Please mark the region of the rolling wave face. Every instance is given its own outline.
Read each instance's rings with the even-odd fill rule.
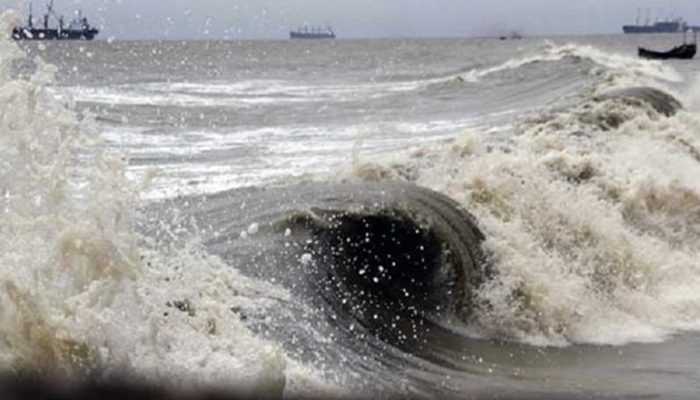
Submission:
[[[185,226],[196,225],[207,253],[219,257],[249,277],[283,286],[291,292],[294,300],[287,300],[277,308],[266,308],[262,317],[243,312],[248,327],[270,341],[283,344],[290,357],[300,359],[327,372],[347,376],[349,369],[360,374],[362,391],[392,387],[392,393],[404,393],[394,385],[396,368],[402,368],[410,379],[420,379],[420,365],[432,354],[426,348],[427,335],[457,321],[463,325],[474,318],[471,309],[476,307],[475,294],[492,272],[480,245],[484,239],[473,217],[454,201],[438,193],[409,184],[364,182],[360,183],[310,184],[260,189],[239,189],[202,197],[185,198],[153,204],[148,211],[150,221],[178,221],[177,215],[184,216]],[[445,392],[437,383],[422,387],[408,385],[406,394],[417,395],[422,390]],[[152,226],[144,226],[149,237],[158,237],[167,242],[173,241],[170,235]],[[364,369],[373,371],[371,377],[363,374]],[[344,365],[342,371],[336,371],[334,365]],[[331,346],[322,338],[331,338]]]
[[[241,190],[222,193],[197,201],[189,200],[158,208],[162,210],[177,209],[186,215],[194,216],[198,226],[212,226],[213,236],[204,241],[215,254],[253,267],[247,272],[266,278],[272,276],[303,293],[322,299],[333,309],[373,331],[388,333],[393,338],[414,336],[392,331],[397,316],[439,320],[447,316],[468,318],[473,301],[473,294],[490,272],[481,248],[483,237],[472,217],[452,200],[435,192],[408,184],[364,183],[354,184],[304,185],[260,191]],[[302,274],[280,272],[281,265],[296,264]],[[266,249],[261,253],[254,250],[250,262],[241,262],[247,249]],[[236,204],[246,203],[245,209],[236,211]],[[248,235],[249,226],[254,226],[254,235]]]
[[[325,188],[340,196],[347,193],[352,202],[343,209],[324,209],[322,203],[313,207],[314,220],[303,223],[312,229],[313,240],[309,250],[318,269],[314,287],[335,309],[339,309],[385,340],[405,346],[419,335],[414,321],[418,318],[439,320],[450,314],[466,317],[473,306],[473,291],[480,287],[488,270],[480,245],[483,238],[472,217],[451,200],[435,192],[409,185],[385,185],[368,184]],[[410,332],[403,331],[409,322]]]

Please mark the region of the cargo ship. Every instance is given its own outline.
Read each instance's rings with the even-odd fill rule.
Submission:
[[[53,0],[47,6],[47,11],[43,18],[43,24],[39,27],[35,26],[32,7],[30,2],[30,10],[26,26],[15,27],[12,32],[12,38],[16,40],[92,40],[99,34],[99,29],[93,27],[89,24],[88,19],[82,16],[82,12],[79,11],[77,17],[72,20],[69,24],[65,23],[64,17],[56,14],[53,8]],[[50,22],[52,18],[56,21],[56,26],[50,26]]]
[[[680,33],[692,29],[683,19],[679,18],[673,20],[658,22],[652,24],[638,25],[640,24],[632,25],[627,25],[623,26],[623,32],[626,34],[658,33]]]
[[[295,31],[290,31],[290,39],[335,39],[336,35],[329,25],[324,28],[310,28],[305,26]]]
[[[651,16],[649,10],[647,10],[646,22],[643,24],[640,23],[641,13],[641,7],[637,13],[636,23],[633,25],[623,25],[623,32],[626,34],[647,34],[670,33],[680,33],[690,31],[700,31],[700,27],[694,26],[690,26],[682,17],[674,18],[670,16],[663,21],[656,21],[653,23],[650,22]]]

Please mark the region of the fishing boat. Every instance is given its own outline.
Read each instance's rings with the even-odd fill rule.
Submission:
[[[694,31],[694,43],[686,43],[686,36],[684,33],[684,41],[682,45],[673,48],[667,51],[657,51],[651,50],[641,47],[638,48],[638,53],[639,57],[649,59],[658,59],[662,60],[673,59],[693,59],[697,51],[697,31]]]
[[[662,52],[650,50],[641,47],[637,49],[640,57],[648,59],[660,59],[664,60],[669,59],[693,59],[696,54],[697,50],[696,44],[685,44],[675,47],[668,51]]]
[[[56,14],[53,8],[53,0],[51,0],[47,7],[47,11],[43,18],[43,25],[37,28],[34,24],[34,19],[32,9],[32,4],[29,5],[30,10],[26,25],[15,27],[12,32],[12,38],[15,40],[93,40],[99,32],[99,29],[93,27],[89,24],[88,19],[82,16],[82,12],[79,11],[77,17],[67,25],[63,17]],[[52,18],[56,20],[58,26],[50,27],[50,21]]]

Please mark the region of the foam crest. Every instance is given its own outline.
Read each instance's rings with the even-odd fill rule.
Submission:
[[[535,54],[521,58],[511,59],[499,65],[483,69],[476,69],[462,75],[462,79],[469,82],[476,82],[490,75],[510,70],[516,70],[532,64],[543,62],[558,62],[566,59],[579,60],[591,60],[597,68],[592,68],[588,74],[598,78],[601,89],[607,89],[637,85],[650,85],[659,80],[669,82],[678,82],[682,81],[681,75],[671,67],[659,62],[643,60],[627,56],[602,51],[594,47],[570,44],[566,45],[556,45],[547,41]]]
[[[625,86],[630,86],[634,84],[641,85],[648,84],[647,79],[651,78],[657,80],[669,82],[679,82],[683,81],[682,76],[674,69],[666,64],[656,61],[642,60],[636,57],[608,52],[603,51],[592,46],[571,45],[551,47],[549,51],[554,54],[557,54],[563,57],[576,57],[584,59],[589,59],[615,73],[615,77],[622,75],[635,80],[634,82],[625,82]]]
[[[493,74],[509,70],[515,70],[527,65],[540,62],[555,61],[561,61],[566,55],[550,51],[548,51],[543,53],[518,59],[511,59],[499,65],[498,65],[483,69],[477,69],[469,71],[461,76],[466,82],[477,82],[483,78]]]

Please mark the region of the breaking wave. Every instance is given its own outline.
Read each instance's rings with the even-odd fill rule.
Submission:
[[[557,62],[568,59],[578,61],[589,60],[599,67],[593,70],[594,74],[607,74],[606,79],[610,79],[610,75],[620,78],[636,79],[637,84],[641,83],[638,79],[659,79],[664,81],[679,82],[683,80],[682,76],[674,70],[662,63],[640,60],[599,50],[591,46],[569,45],[557,45],[550,42],[544,44],[540,51],[535,54],[516,59],[511,59],[499,65],[469,71],[461,76],[464,80],[474,82],[493,74],[511,70],[517,70],[529,65],[550,62]]]
[[[659,64],[645,64],[587,49],[571,48],[564,53],[594,54],[596,61],[615,65],[615,83],[596,81],[591,96],[571,106],[555,107],[525,114],[510,126],[487,137],[473,130],[448,147],[417,151],[410,160],[385,166],[367,163],[355,171],[355,179],[405,179],[448,195],[474,214],[486,238],[483,247],[496,273],[477,292],[476,322],[465,331],[470,335],[508,338],[533,344],[562,345],[577,343],[623,344],[635,341],[656,341],[687,330],[699,330],[700,309],[697,237],[696,226],[697,200],[700,189],[694,176],[700,172],[697,151],[699,145],[697,116],[690,110],[684,111],[679,101],[655,78],[676,79],[674,71]],[[653,89],[625,86],[623,82],[640,83],[654,81]]]

